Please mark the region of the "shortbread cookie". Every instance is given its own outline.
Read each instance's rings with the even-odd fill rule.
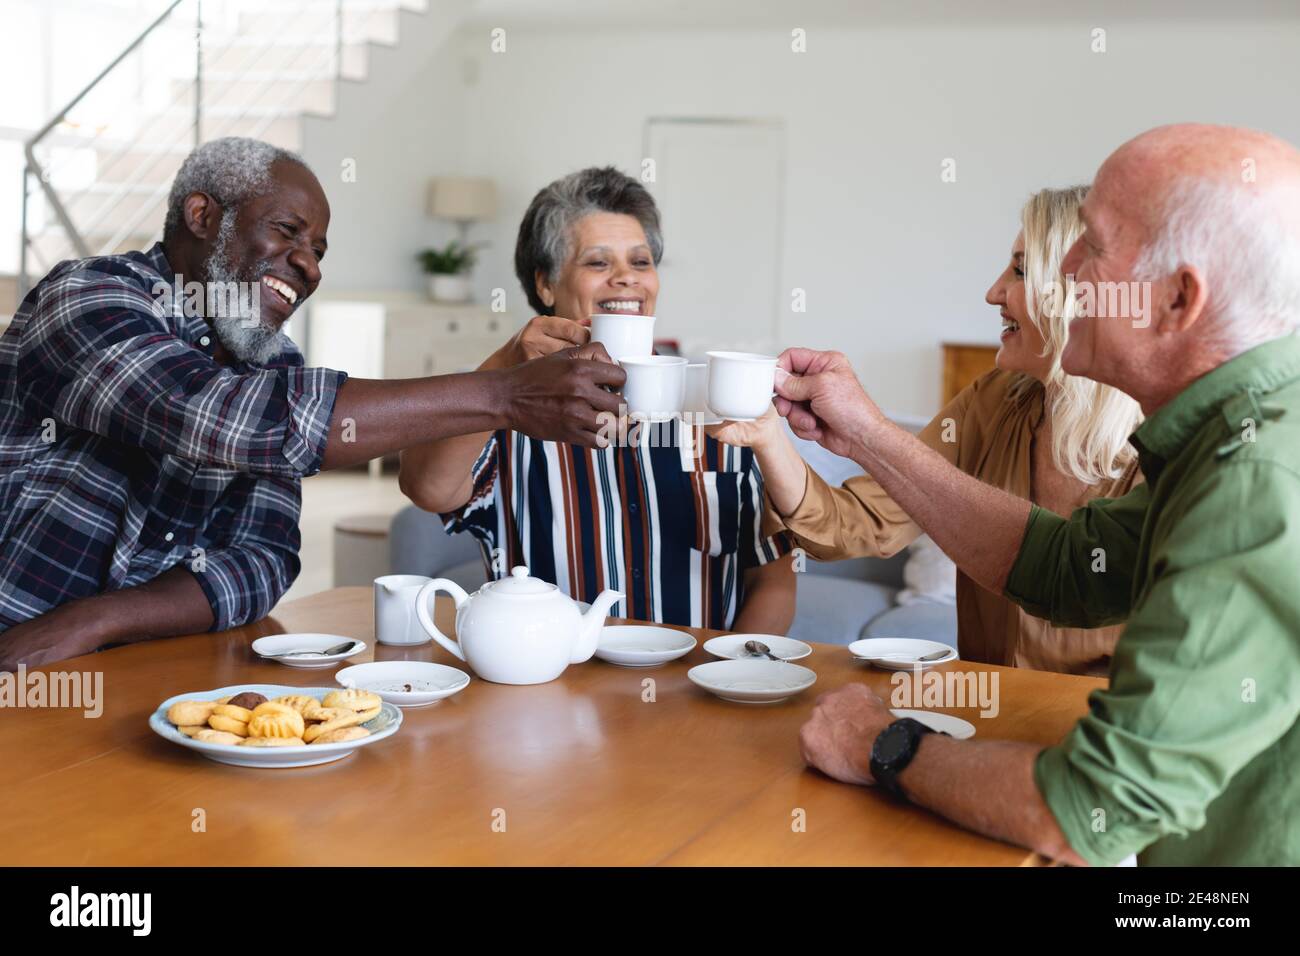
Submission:
[[[234,719],[230,717],[217,714],[213,714],[208,721],[209,726],[215,730],[225,732],[242,738],[248,736],[248,723]]]
[[[198,725],[179,726],[176,728],[179,732],[188,737],[195,737],[199,731],[209,729],[205,723]]]
[[[355,688],[350,688],[331,692],[322,699],[325,707],[344,708],[355,711],[363,711],[378,707],[382,704],[382,700],[376,693]]]
[[[309,721],[324,722],[352,715],[356,712],[348,708],[341,708],[323,707],[318,704],[314,707],[310,707],[303,712],[304,718]]]
[[[292,708],[305,717],[307,710],[320,706],[320,702],[316,698],[305,695],[286,695],[275,699],[270,702],[286,705]]]
[[[305,723],[302,716],[290,708],[286,708],[287,713],[263,713],[254,715],[248,724],[248,737],[302,738],[305,728]]]
[[[241,746],[254,747],[274,747],[301,746],[305,745],[305,741],[300,737],[285,738],[281,737],[263,737],[249,737],[240,741]]]
[[[192,726],[205,724],[217,706],[216,702],[210,701],[188,700],[176,702],[169,707],[166,716],[169,722],[176,726]]]
[[[256,717],[265,714],[285,714],[298,713],[295,709],[289,705],[273,701],[269,701],[261,704],[254,708],[251,716]]]
[[[213,711],[214,715],[230,718],[241,722],[246,723],[251,719],[252,711],[232,704],[217,705]]]
[[[239,745],[242,741],[242,737],[235,734],[213,729],[201,729],[194,735],[193,739],[205,742],[212,743],[230,745]]]
[[[370,735],[370,731],[363,727],[353,726],[333,730],[316,736],[310,743],[319,744],[342,742],[363,738]]]
[[[308,725],[302,737],[309,743],[321,735],[336,730],[359,725],[364,721],[362,713],[350,712],[341,717],[320,723],[315,723]]]

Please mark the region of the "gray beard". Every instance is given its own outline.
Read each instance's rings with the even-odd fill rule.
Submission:
[[[263,365],[282,352],[292,347],[292,341],[281,329],[273,329],[263,322],[260,312],[260,279],[269,267],[269,260],[258,262],[253,268],[251,277],[238,276],[230,260],[229,246],[234,234],[235,210],[227,209],[223,213],[216,240],[212,250],[204,265],[207,283],[249,283],[259,291],[258,304],[240,314],[216,314],[207,317],[221,343],[238,361],[255,365]]]

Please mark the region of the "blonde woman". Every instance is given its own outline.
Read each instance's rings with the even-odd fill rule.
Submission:
[[[1008,265],[986,294],[986,301],[1000,310],[1003,331],[995,368],[965,389],[926,426],[919,438],[961,470],[1064,516],[1094,498],[1123,496],[1140,479],[1135,452],[1126,440],[1142,418],[1137,403],[1111,387],[1063,373],[1059,363],[1074,312],[1074,296],[1066,294],[1058,266],[1083,229],[1078,212],[1088,187],[1038,191],[1026,204]],[[728,423],[709,430],[721,440],[754,448],[773,509],[809,556],[822,560],[894,555],[922,532],[869,475],[858,476],[833,489],[801,460],[774,410],[754,423]],[[1058,628],[1030,615],[1002,596],[985,590],[958,571],[957,594],[959,652],[963,660],[1103,676],[1122,627],[1095,629]]]

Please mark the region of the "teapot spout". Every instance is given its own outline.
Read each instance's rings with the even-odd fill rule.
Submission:
[[[571,659],[572,664],[588,661],[594,654],[602,628],[612,606],[624,597],[622,592],[607,589],[598,596],[590,608],[582,617],[578,636]]]

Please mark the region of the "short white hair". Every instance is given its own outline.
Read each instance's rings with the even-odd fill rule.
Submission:
[[[1300,326],[1300,239],[1295,222],[1287,220],[1290,210],[1300,210],[1300,196],[1292,186],[1268,188],[1253,184],[1232,185],[1200,178],[1188,178],[1174,183],[1154,227],[1154,234],[1138,257],[1134,275],[1140,281],[1154,281],[1167,277],[1183,266],[1195,266],[1204,276],[1208,290],[1206,309],[1208,344],[1234,355],[1273,339],[1295,333]]]
[[[243,137],[224,137],[202,144],[190,153],[180,167],[171,186],[164,226],[164,240],[169,240],[180,230],[183,220],[185,199],[194,192],[202,192],[214,198],[223,208],[223,216],[245,201],[268,191],[273,186],[271,172],[274,162],[285,161],[310,169],[298,154],[259,140]]]

